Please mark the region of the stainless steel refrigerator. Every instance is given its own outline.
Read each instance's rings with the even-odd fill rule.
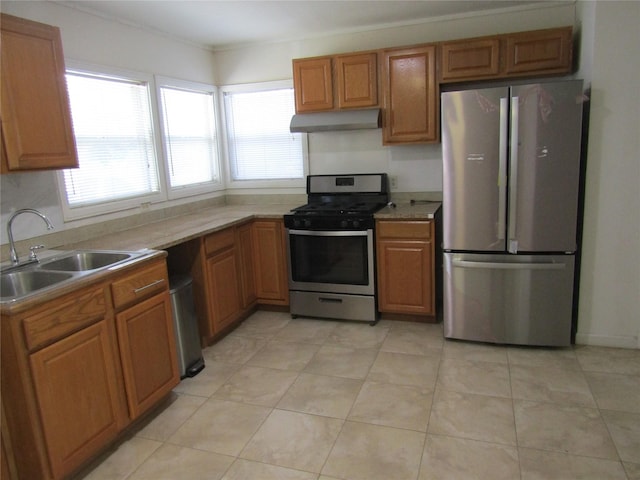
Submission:
[[[583,92],[581,80],[566,81],[442,93],[443,205],[444,337],[496,343],[527,345],[567,346],[571,341],[579,182]]]

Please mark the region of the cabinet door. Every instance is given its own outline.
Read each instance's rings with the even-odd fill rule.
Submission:
[[[398,221],[378,220],[376,224],[379,309],[384,312],[435,316],[435,308],[434,233],[434,223],[430,221]]]
[[[500,37],[486,38],[442,43],[441,48],[441,78],[443,82],[453,81],[472,80],[496,77],[499,75],[500,61]]]
[[[337,94],[338,108],[358,108],[374,106],[378,104],[377,75],[377,53],[360,54],[340,55],[335,57],[335,64],[337,87]]]
[[[174,328],[168,291],[143,301],[120,313],[116,317],[121,359],[130,414],[131,418],[134,419],[151,407],[179,383],[180,377],[178,370]]]
[[[30,360],[37,399],[41,413],[41,419],[47,446],[49,459],[54,476],[61,479],[114,438],[127,419],[119,394],[122,387],[118,379],[113,338],[109,331],[106,320],[102,320],[31,355]]]
[[[257,221],[253,224],[254,229],[255,251],[254,260],[257,295],[260,303],[283,305],[288,305],[288,274],[284,238],[285,233],[283,221],[273,220],[275,221]]]
[[[252,305],[256,299],[256,291],[254,270],[253,266],[254,262],[254,239],[252,223],[248,223],[237,228],[237,232],[240,257],[240,270],[242,289],[241,288],[242,308],[245,309]]]
[[[433,315],[433,269],[430,242],[417,240],[380,240],[378,244],[379,305],[379,309],[384,312],[429,315]]]
[[[570,73],[572,66],[572,27],[561,28],[518,33],[506,35],[506,60],[505,67],[507,75],[515,76],[528,73],[542,73],[546,74],[557,73]]]
[[[3,172],[23,170],[78,167],[78,163],[65,77],[65,68],[60,33],[58,28],[2,14],[1,29],[1,82],[2,100],[0,107],[3,146],[5,150]]]
[[[238,318],[242,309],[241,304],[241,295],[240,284],[238,276],[238,260],[235,248],[229,248],[208,259],[207,260],[208,294],[213,324],[213,330],[215,334]]]
[[[334,106],[333,99],[333,95],[331,61],[331,57],[324,57],[322,58],[298,59],[293,60],[293,77],[295,97],[295,105],[297,113],[331,110]]]
[[[435,45],[412,48],[385,50],[383,54],[384,110],[383,143],[388,144],[433,142],[438,140],[438,120],[437,116],[438,108],[438,97],[436,88],[435,69]]]

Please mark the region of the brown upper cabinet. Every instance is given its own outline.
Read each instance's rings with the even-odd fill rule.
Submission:
[[[377,72],[377,53],[364,53],[362,54],[353,54],[339,55],[334,58],[334,65],[336,77],[338,108],[342,109],[351,108],[355,108],[372,107],[378,105]]]
[[[455,41],[441,44],[441,81],[452,81],[498,77],[500,69],[500,40],[496,37]]]
[[[377,72],[377,54],[373,52],[360,53],[302,59],[293,59],[293,73],[296,109],[296,113],[320,112],[329,110],[372,107],[378,105]]]
[[[1,71],[0,78],[2,98],[0,105],[2,144],[1,173],[30,170],[55,169],[78,167],[78,162],[66,84],[64,59],[59,28],[7,15],[1,14]]]
[[[333,100],[333,86],[332,84],[331,57],[324,57],[322,58],[300,59],[293,59],[293,75],[296,113],[319,111],[332,110],[334,105]]]
[[[572,68],[572,27],[525,32],[507,35],[505,40],[506,50],[505,73],[510,76],[533,73],[544,74],[555,74],[570,73]]]
[[[438,100],[436,77],[436,45],[425,45],[415,47],[391,49],[382,51],[382,72],[384,99],[383,144],[388,145],[397,144],[434,142],[438,140]]]
[[[440,43],[440,81],[444,83],[538,75],[567,74],[572,71],[572,27],[556,28],[452,41]]]

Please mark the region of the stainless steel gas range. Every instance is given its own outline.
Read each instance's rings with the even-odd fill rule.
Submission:
[[[376,284],[375,280],[374,213],[389,202],[387,174],[350,174],[346,175],[311,175],[307,177],[307,187],[308,203],[295,209],[284,217],[288,240],[290,305],[292,316],[305,316],[363,321],[375,323],[377,319]]]

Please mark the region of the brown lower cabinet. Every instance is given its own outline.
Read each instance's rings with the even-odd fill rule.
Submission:
[[[202,345],[210,344],[251,313],[259,305],[286,307],[289,303],[288,280],[284,224],[282,219],[266,219],[252,220],[214,232],[171,248],[169,252],[169,265],[172,272],[189,274],[193,279],[193,289]]]
[[[423,317],[432,317],[436,315],[434,253],[434,221],[378,220],[376,224],[376,235],[378,290],[378,307],[380,312],[394,314],[404,314]]]
[[[60,478],[75,469],[94,453],[114,438],[125,424],[127,416],[119,397],[123,381],[118,381],[117,360],[114,354],[114,339],[106,318],[78,332],[32,354],[29,358],[48,456],[54,478]]]
[[[254,271],[256,286],[256,292],[259,303],[284,306],[289,305],[288,278],[284,222],[280,220],[257,220],[253,222],[254,246]]]
[[[116,320],[119,346],[130,416],[133,421],[156,404],[180,381],[176,361],[177,357],[169,295],[166,291],[132,306],[116,315]]]
[[[234,244],[206,260],[207,291],[212,317],[212,333],[217,333],[234,321],[239,318],[242,312],[240,276],[238,257],[235,245]]]
[[[18,479],[63,479],[80,468],[121,434],[134,420],[157,404],[179,381],[173,325],[168,289],[168,277],[164,258],[159,258],[129,269],[97,284],[82,288],[22,312],[2,317],[2,362],[1,367],[2,406],[4,413],[3,438],[6,431],[13,454],[9,464],[15,467]]]

